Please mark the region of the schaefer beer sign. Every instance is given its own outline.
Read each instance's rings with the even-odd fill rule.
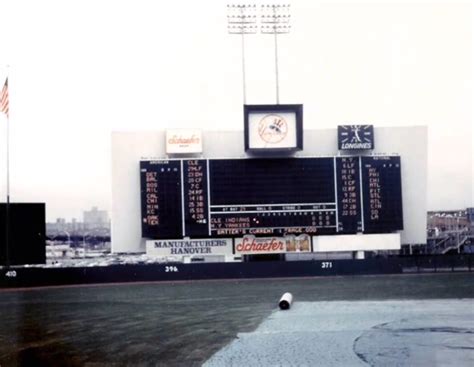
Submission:
[[[203,148],[202,145],[202,134],[201,130],[191,129],[175,129],[171,130],[166,130],[166,154],[192,153],[202,153]]]
[[[251,235],[245,236],[243,238],[235,240],[235,255],[258,254],[273,254],[282,253],[305,252],[311,252],[310,240],[310,236],[306,234],[303,234],[298,236],[272,237],[259,238]]]

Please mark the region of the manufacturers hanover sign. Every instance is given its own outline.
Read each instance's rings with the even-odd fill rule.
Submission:
[[[190,240],[162,240],[146,241],[147,255],[158,256],[183,255],[232,255],[232,239],[194,239]]]

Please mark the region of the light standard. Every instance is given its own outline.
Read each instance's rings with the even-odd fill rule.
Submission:
[[[243,99],[245,105],[246,103],[246,88],[245,65],[245,58],[244,35],[247,34],[254,34],[257,32],[256,19],[256,5],[227,5],[228,15],[227,14],[228,26],[228,34],[240,34],[241,36],[242,71],[243,83]]]
[[[261,19],[261,34],[273,34],[274,36],[275,69],[276,91],[276,104],[279,104],[279,80],[278,57],[278,45],[277,38],[278,34],[284,34],[289,33],[291,28],[290,21],[290,5],[271,4],[273,5],[262,5],[261,10],[262,10]]]

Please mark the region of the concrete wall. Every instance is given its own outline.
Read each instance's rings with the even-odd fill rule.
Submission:
[[[112,252],[145,252],[145,240],[141,238],[141,225],[139,161],[143,159],[165,159],[165,131],[143,131],[141,132],[112,132]],[[397,154],[401,156],[402,170],[402,187],[404,222],[404,229],[401,233],[401,244],[415,244],[426,243],[427,183],[427,128],[423,126],[413,127],[387,127],[374,129],[375,149],[363,154]],[[231,158],[246,157],[244,150],[244,137],[242,131],[208,131],[203,133],[203,158]],[[294,156],[331,156],[338,155],[337,144],[337,129],[326,129],[322,130],[308,130],[304,132],[304,150]]]

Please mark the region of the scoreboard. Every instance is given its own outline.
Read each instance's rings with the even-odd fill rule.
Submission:
[[[249,234],[269,236],[306,233],[312,235],[325,234],[388,233],[403,229],[402,193],[401,188],[401,165],[399,156],[340,156],[336,157],[241,159],[189,159],[140,161],[142,237],[160,239],[172,238],[237,237]]]

